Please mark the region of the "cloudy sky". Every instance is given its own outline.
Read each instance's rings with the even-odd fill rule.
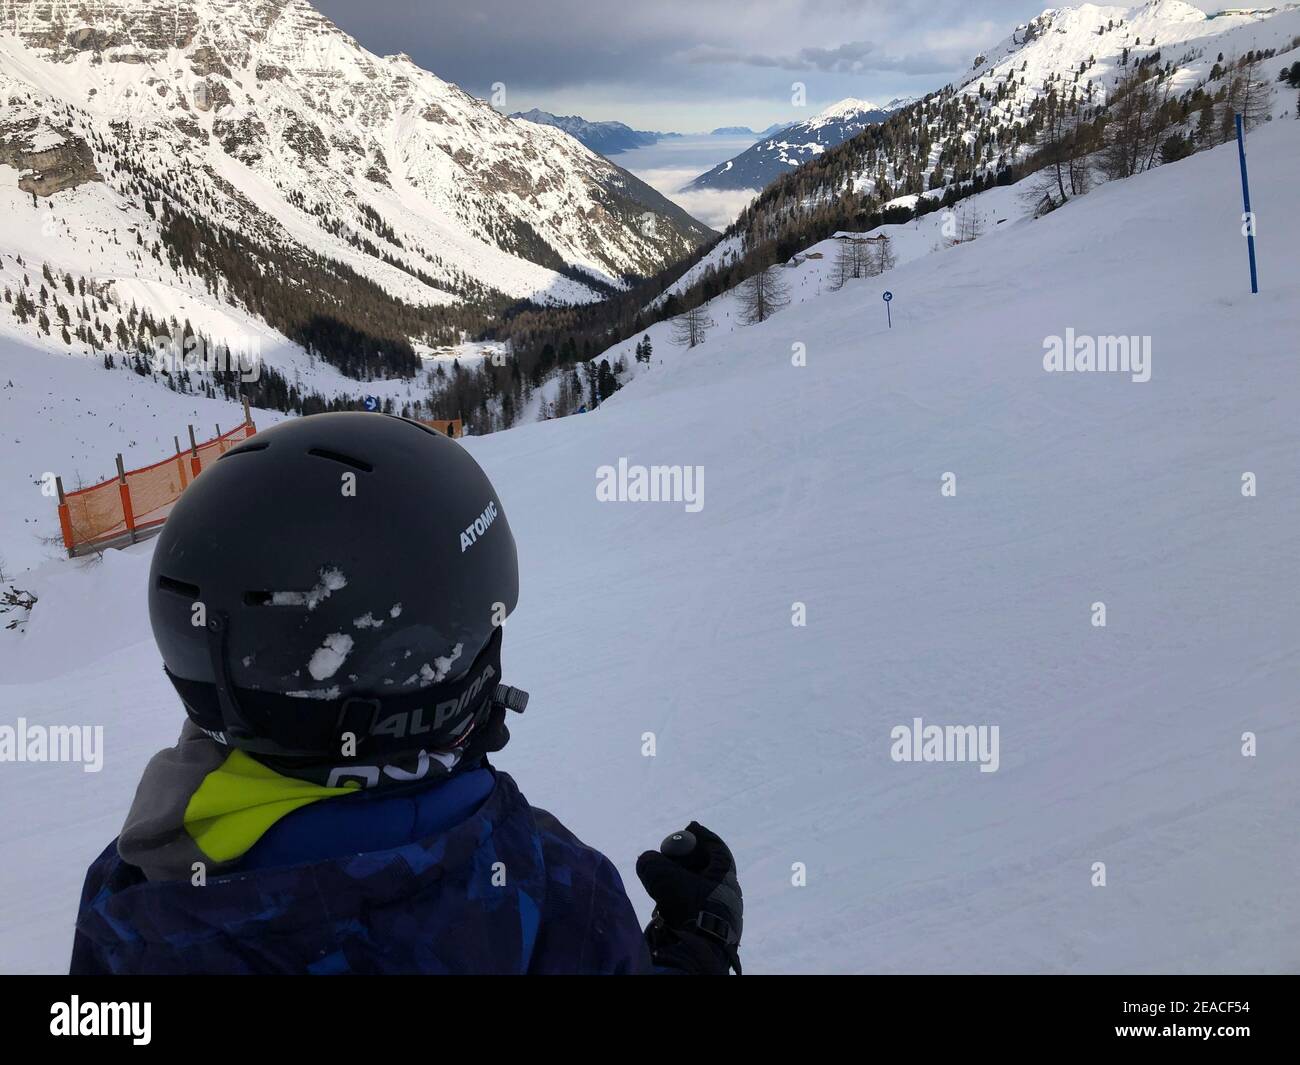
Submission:
[[[405,52],[422,66],[484,98],[496,83],[505,84],[507,110],[543,109],[597,120],[616,119],[644,129],[690,132],[737,124],[761,128],[776,121],[804,117],[848,95],[883,102],[936,89],[968,67],[974,55],[1050,4],[1042,0],[650,0],[313,0],[314,4],[369,49],[382,54]],[[792,106],[791,84],[806,84],[807,107]]]

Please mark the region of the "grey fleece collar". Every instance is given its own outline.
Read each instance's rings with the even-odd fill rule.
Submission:
[[[149,881],[189,879],[195,873],[194,864],[200,861],[209,875],[220,872],[222,868],[202,852],[184,826],[185,813],[191,799],[208,775],[220,767],[229,755],[229,749],[213,740],[187,719],[176,745],[154,755],[145,769],[117,843],[118,855],[127,863],[141,868]]]

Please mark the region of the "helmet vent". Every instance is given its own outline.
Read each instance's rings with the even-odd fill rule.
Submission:
[[[373,472],[373,466],[365,461],[330,450],[318,448],[314,448],[307,451],[310,456],[319,457],[345,465],[364,472]]]
[[[198,586],[161,575],[156,582],[159,590],[168,591],[195,600],[200,597],[200,590]]]
[[[231,456],[263,450],[269,448],[269,443],[264,441],[259,442],[254,442],[245,444],[226,452],[219,457],[218,461]]]

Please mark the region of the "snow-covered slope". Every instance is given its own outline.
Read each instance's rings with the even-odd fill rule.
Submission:
[[[1040,86],[1050,74],[1077,68],[1090,57],[1096,57],[1098,64],[1091,74],[1084,70],[1084,84],[1114,70],[1126,50],[1133,61],[1152,51],[1251,26],[1298,5],[1292,4],[1234,8],[1228,13],[1210,14],[1182,0],[1153,0],[1137,6],[1084,4],[1046,10],[979,55],[960,84],[969,85],[983,77],[1021,76],[1031,86]],[[1014,69],[1006,61],[1015,58]]]
[[[1296,336],[1300,334],[1299,123],[1271,122],[1249,141],[1263,292],[1248,295],[1235,148],[1227,145],[1099,189],[1042,218],[995,225],[977,241],[903,262],[890,274],[796,301],[762,325],[718,332],[690,353],[656,341],[656,364],[597,411],[468,441],[498,487],[521,549],[522,597],[505,635],[506,679],[534,693],[499,762],[529,796],[614,858],[643,917],[651,907],[632,874],[635,855],[694,816],[722,834],[737,854],[746,901],[746,971],[1294,972],[1300,965],[1300,915],[1293,886],[1300,845],[1300,733],[1295,694],[1300,687],[1300,473]],[[41,599],[25,632],[0,631],[0,721],[105,725],[104,770],[45,764],[0,764],[0,970],[55,971],[65,966],[82,870],[119,828],[144,761],[176,736],[180,716],[150,640],[143,593],[150,544],[87,563],[52,563],[28,576]],[[1150,337],[1152,378],[1141,384],[1120,373],[1045,373],[1044,341],[1066,332]],[[892,760],[892,729],[922,723],[999,727],[999,768]],[[702,466],[705,505],[599,502],[596,471],[619,462]],[[894,328],[886,328],[880,294],[893,290]],[[1245,732],[1256,736],[1257,756],[1242,756]],[[1096,602],[1108,610],[1104,629],[1091,624]]]
[[[1022,185],[995,187],[968,198],[949,210],[934,210],[901,224],[885,224],[864,232],[851,232],[852,238],[888,236],[895,265],[900,265],[964,241],[975,240],[999,227],[1026,220],[1033,214],[1033,201],[1027,198]],[[833,289],[837,283],[837,259],[841,246],[834,237],[805,248],[781,266],[789,271],[778,275],[790,290],[792,302],[805,302]],[[682,296],[714,270],[724,269],[742,257],[745,245],[738,235],[724,238],[649,305],[657,308],[671,295]],[[727,292],[710,302],[710,317],[723,314],[725,329],[739,328],[737,293]],[[630,362],[629,373],[638,372],[632,355],[638,336],[607,349],[600,357]],[[670,341],[673,331],[672,319],[651,326],[652,344]],[[892,204],[914,208],[919,197],[900,197]],[[938,199],[936,194],[927,194],[927,198]]]
[[[19,222],[84,201],[110,249],[110,266],[126,271],[138,235],[151,236],[153,217],[142,202],[165,196],[206,221],[291,249],[339,260],[407,302],[430,305],[495,291],[513,299],[589,301],[599,285],[620,285],[627,276],[653,273],[706,237],[707,231],[644,184],[554,129],[512,120],[401,56],[376,57],[301,0],[107,0],[89,5],[0,0],[0,160],[27,178],[0,167],[0,209]],[[72,234],[75,252],[89,260],[92,245]]]

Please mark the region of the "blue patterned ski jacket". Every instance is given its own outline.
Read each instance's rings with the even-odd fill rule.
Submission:
[[[509,775],[495,770],[495,783],[477,810],[453,827],[386,849],[285,865],[256,864],[211,878],[199,888],[185,879],[151,880],[119,856],[115,840],[90,867],[83,890],[71,965],[72,974],[288,973],[429,974],[611,974],[652,972],[646,941],[616,869],[606,857],[581,842],[549,813],[530,807]]]

